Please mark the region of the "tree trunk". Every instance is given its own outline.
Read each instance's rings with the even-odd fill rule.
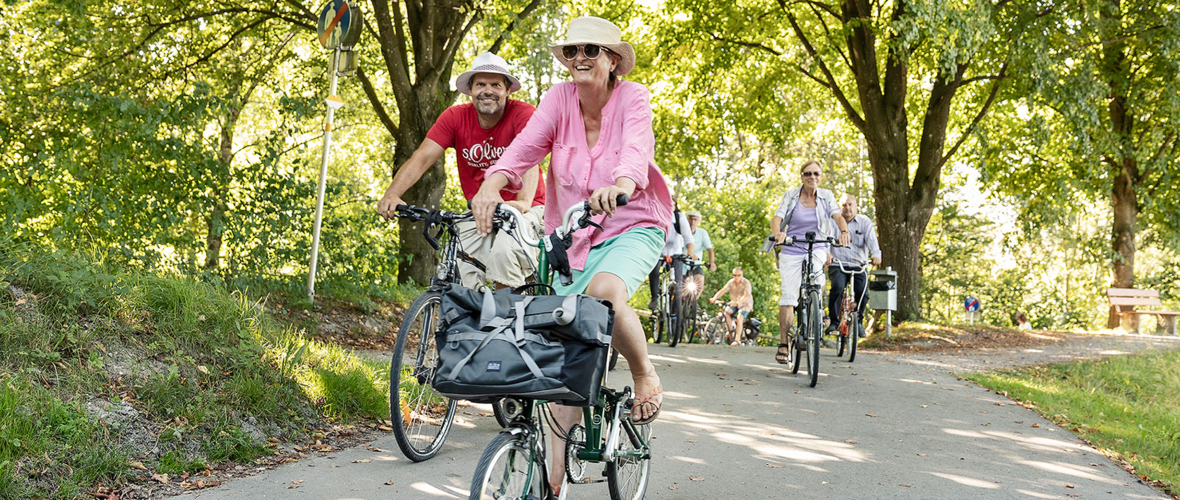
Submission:
[[[220,134],[218,157],[218,168],[213,177],[214,186],[211,190],[209,199],[211,203],[210,211],[206,220],[207,228],[205,269],[216,272],[220,266],[220,255],[223,244],[223,237],[228,206],[225,198],[227,194],[231,176],[231,167],[233,159],[233,142],[237,119],[240,114],[240,107],[228,109]]]
[[[400,283],[414,282],[422,285],[428,284],[436,269],[439,259],[439,254],[422,235],[422,224],[400,224],[398,236],[400,253],[406,258],[399,263],[398,278]],[[407,162],[418,146],[425,138],[430,127],[447,105],[432,88],[414,92],[419,96],[415,113],[428,119],[417,120],[411,123],[403,119],[394,155],[395,164],[399,166]],[[446,187],[445,155],[423,175],[403,196],[404,201],[412,205],[435,208],[439,207]]]
[[[1112,288],[1134,288],[1134,263],[1136,248],[1136,224],[1138,213],[1136,192],[1134,184],[1130,178],[1129,172],[1134,171],[1134,159],[1127,159],[1115,175],[1112,193],[1113,217],[1112,233],[1113,269]],[[1119,327],[1120,316],[1117,311],[1117,307],[1111,307],[1107,325],[1108,329]]]
[[[1136,248],[1136,223],[1139,210],[1136,189],[1142,180],[1135,154],[1136,147],[1133,134],[1135,118],[1127,108],[1128,96],[1128,81],[1131,77],[1131,69],[1126,54],[1127,43],[1125,38],[1110,35],[1119,33],[1122,17],[1120,0],[1109,0],[1100,11],[1102,34],[1113,41],[1104,45],[1102,67],[1103,77],[1110,91],[1108,110],[1112,134],[1116,141],[1116,150],[1104,159],[1112,168],[1112,201],[1113,217],[1111,246],[1112,250],[1112,288],[1134,288],[1134,263]],[[1117,328],[1120,323],[1117,307],[1110,307],[1107,328]]]

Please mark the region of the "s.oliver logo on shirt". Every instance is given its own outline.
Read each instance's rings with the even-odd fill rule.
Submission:
[[[490,166],[499,159],[506,147],[496,147],[488,142],[483,142],[469,147],[460,151],[463,159],[473,167],[485,169]]]

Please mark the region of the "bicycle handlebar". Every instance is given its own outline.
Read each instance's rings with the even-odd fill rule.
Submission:
[[[850,270],[845,267],[845,263],[839,260],[833,259],[833,263],[837,264],[842,272],[850,274],[865,274],[868,272],[867,267],[868,263],[864,262],[856,263],[860,270]]]
[[[599,226],[589,220],[591,213],[589,202],[584,201],[568,208],[564,214],[562,225],[555,231],[559,237],[563,237],[590,225]],[[524,224],[523,216],[520,211],[510,205],[502,203],[497,205],[495,214],[513,222],[513,227],[518,227]],[[528,245],[536,247],[542,246],[540,240],[531,238],[528,234],[521,232],[518,236]],[[620,194],[616,199],[616,206],[625,206],[629,202],[626,194]]]

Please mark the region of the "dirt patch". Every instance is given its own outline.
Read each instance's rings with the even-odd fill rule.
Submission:
[[[1028,331],[985,325],[941,325],[926,323],[904,323],[893,329],[891,337],[887,339],[880,331],[860,344],[865,348],[889,352],[941,352],[961,350],[974,350],[984,348],[1005,349],[1039,347],[1056,344],[1067,339],[1071,334],[1063,332],[1041,330],[1035,331]]]
[[[226,481],[251,476],[274,469],[283,464],[298,462],[312,456],[328,456],[345,449],[368,443],[393,431],[388,422],[356,425],[334,426],[315,432],[304,442],[275,444],[275,453],[246,464],[227,463],[211,466],[200,472],[180,475],[169,475],[144,473],[138,477],[139,483],[124,486],[120,491],[107,490],[108,498],[155,500],[174,496],[220,485]]]
[[[362,310],[353,305],[328,299],[318,299],[317,305],[312,310],[289,308],[282,304],[266,308],[268,312],[281,322],[302,330],[309,336],[317,341],[367,350],[387,350],[392,351],[405,307],[399,304],[380,303],[371,311]]]

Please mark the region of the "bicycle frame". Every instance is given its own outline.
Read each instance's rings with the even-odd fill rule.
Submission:
[[[648,445],[635,433],[633,423],[623,421],[624,407],[631,394],[630,388],[618,392],[607,387],[608,370],[604,370],[597,402],[583,409],[583,419],[586,434],[585,447],[576,454],[578,459],[593,462],[609,462],[620,456],[646,458]],[[535,434],[531,429],[543,429],[537,421],[543,408],[550,401],[542,400],[508,398],[520,403],[522,407],[512,420],[508,429]],[[554,232],[561,237],[585,226],[589,216],[588,203],[573,205],[564,215],[564,224]],[[544,250],[542,241],[530,239],[527,234],[519,234],[523,243],[541,248],[537,265],[537,279],[539,283],[551,286],[553,279],[547,254]],[[546,479],[543,487],[548,488],[548,464],[544,457],[543,446],[539,448],[537,439],[544,436],[533,436],[533,463],[541,463],[541,472]],[[502,204],[497,210],[506,212],[512,222],[502,229],[511,232],[523,221],[520,213],[510,206]],[[617,448],[624,432],[634,448],[620,453]],[[566,450],[553,450],[564,454]],[[539,451],[542,459],[536,460]],[[604,429],[606,440],[603,444]]]
[[[851,305],[858,313],[867,298],[867,274],[868,272],[867,263],[859,263],[859,270],[851,270],[845,267],[845,263],[834,259],[834,263],[838,266],[841,271],[849,276],[841,302],[841,319],[847,318],[849,310],[847,305]],[[852,297],[856,296],[855,285],[855,275],[866,275],[866,290],[859,298],[854,301],[850,297],[850,292]],[[848,332],[841,332],[842,336]],[[863,317],[858,319],[863,322]]]

